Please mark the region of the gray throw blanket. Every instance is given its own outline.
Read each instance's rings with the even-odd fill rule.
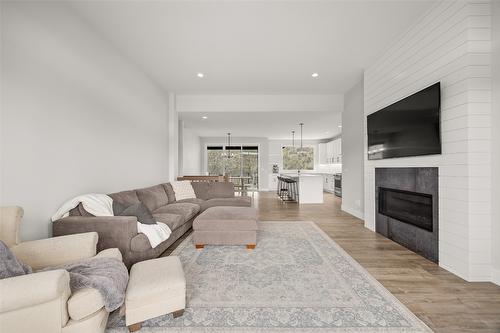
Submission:
[[[47,268],[42,271],[60,269],[64,269],[68,271],[70,275],[70,287],[73,294],[78,290],[88,288],[94,288],[99,291],[104,301],[105,309],[109,312],[116,310],[123,304],[125,297],[125,293],[129,277],[127,269],[123,262],[117,259],[111,258],[89,258],[76,263]]]
[[[31,273],[32,271],[31,267],[28,266],[19,261],[12,253],[3,241],[0,240],[0,279],[8,278]]]

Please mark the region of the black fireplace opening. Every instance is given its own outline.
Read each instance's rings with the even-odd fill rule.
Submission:
[[[433,231],[433,204],[432,195],[428,194],[388,188],[379,187],[378,204],[378,212],[383,215],[393,218],[431,232]]]

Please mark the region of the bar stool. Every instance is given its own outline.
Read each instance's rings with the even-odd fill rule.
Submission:
[[[279,182],[278,189],[279,193],[279,197],[284,201],[287,201],[289,196],[289,191],[288,182],[287,178],[282,177],[278,177]]]
[[[290,189],[291,197],[292,201],[299,201],[299,200],[298,181],[295,179],[290,179]]]

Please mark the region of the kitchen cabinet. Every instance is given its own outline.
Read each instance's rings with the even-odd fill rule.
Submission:
[[[337,139],[333,141],[332,140],[333,146],[332,151],[333,149],[332,159],[332,163],[341,163],[342,161],[342,150],[341,139]]]
[[[319,143],[319,164],[338,164],[342,162],[341,138],[336,139],[325,143]]]
[[[327,157],[327,144],[325,143],[319,143],[318,149],[319,161],[320,164],[328,164]]]

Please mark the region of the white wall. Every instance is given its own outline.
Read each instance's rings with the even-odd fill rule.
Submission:
[[[491,97],[491,13],[490,3],[486,1],[444,1],[438,3],[430,10],[411,28],[372,66],[366,70],[364,87],[365,115],[370,114],[402,98],[440,80],[442,87],[441,103],[442,117],[442,155],[369,161],[365,160],[365,226],[374,230],[375,214],[375,167],[439,167],[439,253],[441,266],[469,281],[486,281],[491,279],[491,131],[490,125]]]
[[[256,95],[249,94],[245,95],[182,95],[177,95],[176,104],[176,108],[178,112],[270,112],[274,111],[323,112],[341,112],[343,105],[343,96],[339,94],[323,95]]]
[[[168,127],[167,131],[168,135],[168,180],[173,181],[177,179],[179,168],[179,146],[180,142],[179,137],[179,124],[178,113],[175,106],[176,100],[176,96],[173,92],[168,95],[168,102],[169,102],[167,111],[168,113]]]
[[[183,167],[181,171],[182,175],[202,175],[201,166],[201,157],[202,153],[200,137],[192,130],[184,126],[182,133],[183,142],[182,147],[182,151]]]
[[[492,186],[492,233],[493,237],[492,242],[493,278],[495,283],[500,285],[500,171],[500,82],[500,1],[493,1],[493,52],[492,59],[496,60],[492,62],[493,68],[493,93],[492,122]]]
[[[364,217],[364,132],[363,128],[364,122],[364,111],[363,80],[361,80],[344,95],[344,110],[342,114],[342,210],[343,210],[361,219],[365,218]]]
[[[2,2],[1,28],[2,32],[2,112],[1,137],[3,157],[2,162],[3,172],[1,176],[3,205],[20,205],[26,210],[22,228],[22,239],[46,238],[51,232],[49,218],[64,201],[76,195],[90,192],[105,193],[156,184],[166,180],[168,174],[167,153],[167,96],[111,46],[74,14],[65,2]]]

